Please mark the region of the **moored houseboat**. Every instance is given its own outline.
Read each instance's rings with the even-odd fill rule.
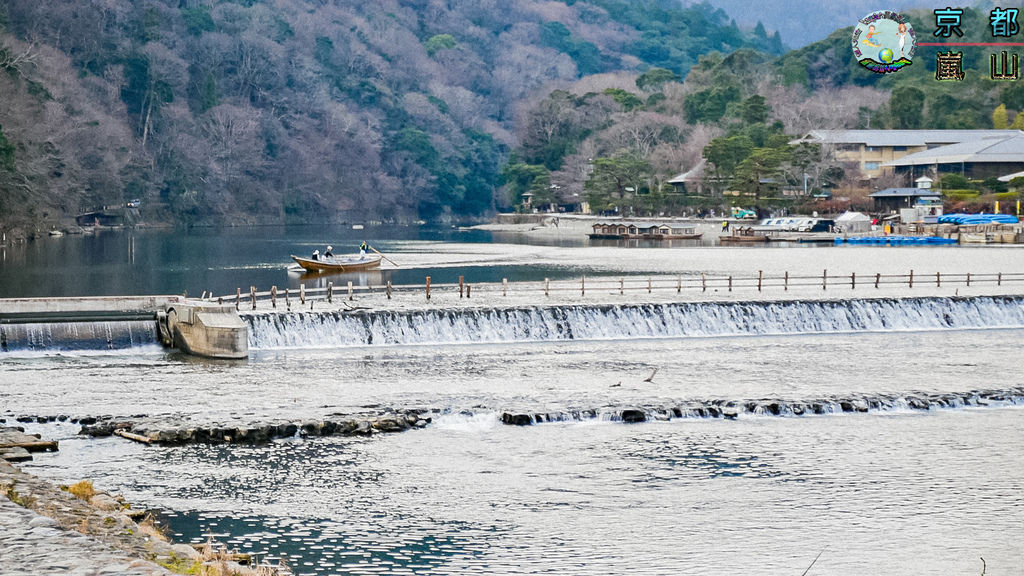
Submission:
[[[702,233],[697,231],[694,226],[660,223],[612,222],[598,222],[593,225],[593,232],[588,235],[591,239],[632,239],[663,240],[698,239],[702,237]]]

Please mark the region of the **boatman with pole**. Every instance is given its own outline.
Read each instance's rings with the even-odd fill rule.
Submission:
[[[360,246],[360,254],[365,256],[368,246],[367,242],[364,240]]]

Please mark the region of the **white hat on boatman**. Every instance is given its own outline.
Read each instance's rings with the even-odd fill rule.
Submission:
[[[328,244],[327,249],[328,251],[332,250],[333,247],[329,245]]]

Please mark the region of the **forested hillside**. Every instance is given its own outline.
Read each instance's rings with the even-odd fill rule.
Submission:
[[[781,41],[760,29],[743,33],[720,12],[704,4],[683,8],[671,0],[565,0],[385,0],[377,2],[304,0],[0,0],[0,228],[36,228],[80,211],[140,198],[144,221],[183,224],[280,222],[309,220],[453,218],[484,215],[494,209],[499,173],[530,103],[544,100],[553,87],[566,86],[586,75],[622,72],[634,75],[657,65],[683,76],[701,54],[747,47],[779,52]]]
[[[642,74],[588,77],[564,90],[557,90],[526,112],[517,134],[520,142],[504,171],[512,204],[529,191],[535,203],[588,201],[594,211],[618,210],[636,214],[670,213],[722,204],[723,189],[745,192],[753,196],[733,199],[739,203],[792,205],[795,200],[779,198],[782,188],[802,189],[805,173],[810,191],[863,188],[857,171],[828,161],[826,152],[809,145],[791,146],[789,142],[813,129],[892,128],[976,129],[1024,127],[1024,83],[989,80],[989,47],[963,47],[965,78],[962,82],[938,82],[935,78],[936,47],[919,47],[912,65],[895,74],[879,75],[859,66],[850,48],[851,26],[835,31],[825,39],[777,57],[747,49],[703,56],[684,79],[668,69],[652,69]],[[682,194],[666,181],[681,172],[703,164],[704,195]],[[975,25],[967,29],[964,41],[983,42],[988,28]],[[911,19],[927,30],[931,11],[911,11]],[[968,8],[964,17],[969,22],[986,22],[986,12]],[[978,185],[981,192],[1005,192],[1005,187]]]

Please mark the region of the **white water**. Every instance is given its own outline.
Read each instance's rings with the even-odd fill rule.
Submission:
[[[968,299],[935,298],[727,303],[691,303],[624,306],[569,306],[497,309],[431,310],[394,312],[257,314],[247,317],[250,323],[250,347],[256,350],[404,345],[534,342],[538,341],[599,340],[833,333],[1024,327],[1024,298],[981,297]]]
[[[77,353],[85,351],[130,351],[134,353],[159,351],[155,321],[102,321],[100,322],[58,322],[0,325],[0,355],[14,355],[21,356],[73,351]]]

